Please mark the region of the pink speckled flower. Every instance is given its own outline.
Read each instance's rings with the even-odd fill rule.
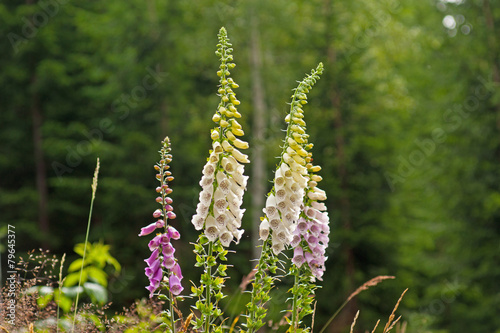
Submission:
[[[158,230],[159,231],[148,244],[151,254],[149,258],[144,260],[148,266],[145,269],[145,273],[149,280],[150,284],[146,288],[150,293],[150,298],[161,287],[161,283],[168,277],[168,288],[173,295],[179,295],[183,288],[181,284],[182,276],[181,269],[174,256],[175,250],[170,240],[180,240],[180,233],[173,227],[168,225],[168,221],[177,218],[171,205],[174,201],[168,196],[172,191],[167,184],[174,179],[170,172],[168,163],[170,163],[172,158],[170,154],[170,143],[168,137],[162,142],[163,146],[160,152],[161,156],[161,161],[155,166],[155,170],[159,173],[155,176],[161,185],[155,189],[159,195],[155,200],[161,205],[162,209],[156,209],[153,213],[153,217],[158,220],[142,228],[138,236],[146,236]]]

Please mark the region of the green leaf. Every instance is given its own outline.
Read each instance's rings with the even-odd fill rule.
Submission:
[[[78,285],[78,284],[80,277],[80,272],[75,272],[66,276],[65,280],[64,281],[64,286],[69,287],[76,285]],[[82,277],[81,282],[84,283],[87,281],[87,273],[85,269],[82,272]]]
[[[55,300],[56,302],[63,311],[64,312],[66,313],[70,311],[72,306],[72,299],[68,297],[64,293],[59,293],[59,290],[57,290],[55,294]]]
[[[37,298],[37,302],[38,306],[42,309],[45,308],[48,304],[53,298],[53,294],[52,293],[50,294],[41,295]]]
[[[96,302],[102,305],[107,302],[108,297],[107,290],[107,289],[100,285],[95,283],[90,282],[86,282],[83,286],[87,295],[89,295],[93,302]]]
[[[84,254],[85,243],[79,243],[75,245],[74,248],[75,253],[79,254],[82,258]],[[87,251],[89,251],[89,249],[91,246],[91,244],[87,244]]]
[[[62,290],[63,294],[71,298],[75,298],[77,293],[79,292],[80,294],[84,292],[84,288],[82,286],[78,287],[79,286],[75,286],[71,287],[62,287]]]
[[[72,262],[68,268],[68,272],[71,272],[78,271],[82,268],[82,264],[83,260],[84,259],[80,258]]]
[[[105,272],[101,269],[100,268],[91,266],[86,269],[89,279],[92,280],[97,283],[104,287],[107,287],[108,283],[107,278],[107,273]]]

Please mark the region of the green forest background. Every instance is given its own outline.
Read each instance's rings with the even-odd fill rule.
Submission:
[[[178,217],[173,224],[183,235],[177,252],[187,280],[197,280],[191,244],[198,235],[189,222],[197,204],[201,171],[210,147],[211,118],[217,106],[218,61],[214,53],[218,28],[225,26],[233,43],[241,113],[252,160],[262,161],[246,168],[252,183],[245,197],[245,236],[228,260],[234,265],[226,293],[237,295],[240,279],[251,271],[254,255],[251,227],[258,219],[280,148],[291,88],[321,60],[326,72],[311,93],[305,112],[315,160],[321,166],[332,228],[327,271],[318,298],[315,328],[321,326],[355,288],[378,274],[397,277],[363,293],[337,318],[329,332],[343,332],[360,308],[359,331],[371,329],[378,318],[387,318],[403,289],[410,288],[399,309],[411,332],[500,332],[500,5],[494,0],[382,0],[348,1],[320,0],[182,1],[152,0],[102,1],[60,0],[24,1],[3,0],[0,6],[0,228],[15,225],[18,255],[41,246],[74,259],[73,245],[84,240],[91,193],[90,186],[96,159],[100,157],[101,169],[90,236],[92,242],[104,240],[124,269],[109,285],[113,310],[129,306],[136,299],[147,297],[143,258],[148,257],[147,240],[136,237],[141,227],[152,222],[152,213],[156,208],[154,166],[161,141],[167,134],[172,139],[173,205]],[[271,312],[283,309],[287,279],[274,290]],[[244,303],[230,302],[229,311],[238,312]]]

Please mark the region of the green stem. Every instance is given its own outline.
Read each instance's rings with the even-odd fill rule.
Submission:
[[[86,250],[88,242],[89,233],[91,221],[92,211],[93,211],[94,195],[91,200],[90,210],[89,213],[88,222],[85,241],[83,256],[78,286],[76,297],[74,314],[72,332],[74,332],[75,324],[76,320],[77,310],[79,299],[80,290],[82,277],[86,254]]]
[[[299,283],[299,276],[298,278],[299,271],[297,267],[295,267],[294,286],[292,290],[295,290],[293,297],[292,312],[292,316],[291,327],[293,327],[294,331],[298,328],[298,298],[297,287]]]
[[[175,319],[174,310],[173,301],[174,297],[172,293],[170,292],[169,291],[170,300],[169,298],[170,304],[170,311],[171,317],[172,329],[172,333],[174,333],[176,332],[175,323]]]
[[[256,305],[256,298],[257,290],[256,285],[261,277],[265,274],[265,270],[263,267],[265,263],[265,258],[267,254],[268,241],[271,236],[270,234],[267,239],[263,243],[261,253],[257,267],[257,271],[255,274],[253,286],[251,296],[251,304]],[[252,324],[255,319],[255,312],[250,310],[249,316],[247,322],[248,324]],[[253,326],[248,328],[248,333],[253,333],[254,329]]]
[[[82,262],[80,273],[79,280],[76,297],[75,304],[74,316],[72,326],[72,332],[74,332],[76,320],[77,310],[79,298],[81,283],[83,272],[84,264],[85,262],[86,250],[88,242],[89,233],[93,208],[93,204],[95,199],[96,189],[97,191],[98,176],[100,164],[99,158],[97,158],[96,168],[95,168],[93,180],[91,188],[92,188],[92,194],[90,207],[87,227]]]
[[[208,261],[211,256],[212,256],[213,252],[213,242],[209,242],[208,252],[207,257],[207,265],[206,270],[208,275],[211,277],[211,266]],[[211,284],[206,285],[206,297],[205,299],[207,307],[210,306],[211,302]],[[204,319],[206,320],[205,325],[205,332],[209,332],[211,317],[211,309],[208,313],[207,317]]]

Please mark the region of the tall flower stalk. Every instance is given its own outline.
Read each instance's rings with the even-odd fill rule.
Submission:
[[[313,313],[312,305],[314,301],[314,297],[315,289],[317,289],[316,280],[321,280],[325,270],[326,254],[326,249],[328,245],[330,229],[329,224],[329,219],[325,204],[322,201],[326,200],[326,195],[324,191],[317,187],[318,183],[322,180],[322,177],[316,174],[322,168],[309,162],[306,166],[308,170],[308,181],[303,202],[303,208],[295,230],[291,245],[294,249],[294,253],[290,269],[289,274],[294,277],[294,284],[290,291],[292,294],[292,305],[290,327],[289,331],[294,332],[309,332],[308,327],[301,327],[302,319],[306,316]],[[312,162],[312,152],[307,153]]]
[[[222,327],[216,324],[216,319],[223,314],[219,306],[219,301],[226,296],[222,292],[225,280],[227,265],[220,263],[226,261],[227,247],[233,242],[238,243],[243,233],[241,222],[245,210],[240,208],[248,177],[243,175],[244,169],[243,163],[249,163],[248,157],[240,151],[249,147],[248,143],[238,138],[244,134],[242,127],[237,120],[241,115],[236,108],[240,103],[233,90],[239,87],[230,76],[230,69],[234,68],[231,44],[228,39],[226,29],[220,28],[216,54],[220,60],[220,66],[217,74],[220,78],[218,92],[221,99],[216,111],[212,118],[216,125],[211,131],[212,147],[209,158],[203,169],[203,173],[200,183],[202,189],[200,193],[196,213],[191,220],[196,230],[204,230],[195,245],[196,265],[204,268],[199,287],[193,286],[192,291],[193,295],[198,298],[195,307],[202,315],[193,322],[196,329],[202,329],[206,332],[222,332]]]
[[[154,210],[153,215],[156,221],[142,228],[139,236],[145,236],[157,231],[156,236],[149,242],[148,246],[151,252],[150,258],[143,260],[148,264],[144,271],[150,283],[146,288],[150,293],[150,298],[156,295],[161,299],[169,300],[169,311],[166,311],[167,319],[170,330],[175,333],[176,329],[175,324],[174,304],[175,298],[182,292],[183,288],[181,284],[182,274],[181,269],[174,255],[175,249],[170,241],[180,239],[180,233],[167,222],[176,218],[176,216],[171,205],[173,201],[169,196],[173,190],[169,187],[169,183],[174,180],[170,168],[169,164],[172,160],[170,141],[167,136],[162,142],[162,147],[159,152],[162,159],[153,167],[157,171],[156,178],[160,183],[156,190],[158,196],[155,201],[160,204],[162,208]],[[161,294],[162,290],[166,290],[166,294]]]
[[[281,157],[276,171],[272,189],[268,195],[264,212],[264,216],[261,220],[259,233],[263,242],[261,254],[252,286],[251,300],[247,305],[248,312],[246,326],[248,332],[254,332],[264,325],[264,320],[267,311],[264,306],[269,299],[269,292],[272,288],[275,278],[268,273],[275,274],[278,262],[277,255],[290,245],[294,238],[294,234],[302,208],[304,195],[308,182],[308,172],[307,165],[311,162],[311,158],[307,151],[312,148],[312,144],[308,143],[308,136],[306,132],[306,125],[304,119],[303,105],[307,104],[307,94],[319,78],[323,71],[323,64],[321,63],[304,78],[294,90],[290,107],[290,111],[285,120],[288,124]]]

